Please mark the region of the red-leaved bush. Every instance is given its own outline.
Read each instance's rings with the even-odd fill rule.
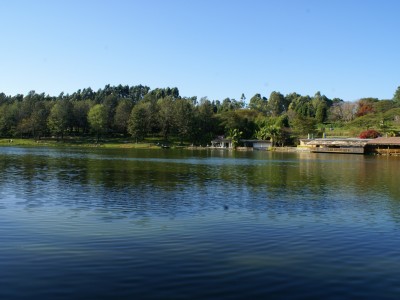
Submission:
[[[359,138],[364,139],[376,138],[380,136],[381,136],[380,133],[375,130],[368,130],[361,132],[359,136]]]

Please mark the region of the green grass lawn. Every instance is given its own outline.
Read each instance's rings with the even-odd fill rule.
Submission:
[[[156,138],[149,138],[141,142],[137,143],[133,139],[127,138],[108,138],[100,139],[98,143],[97,143],[95,138],[91,137],[87,138],[79,138],[67,137],[62,140],[58,140],[53,138],[45,138],[38,140],[26,138],[11,138],[13,139],[7,138],[0,139],[0,146],[12,146],[35,147],[39,146],[60,147],[70,147],[91,148],[95,147],[110,148],[125,148],[148,149],[159,149],[161,144],[165,144],[165,143]],[[185,147],[171,140],[168,144],[173,148]]]

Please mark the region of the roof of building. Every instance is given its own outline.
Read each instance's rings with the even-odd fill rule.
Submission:
[[[400,137],[381,137],[371,140],[369,140],[367,144],[370,145],[400,145]]]
[[[350,138],[323,138],[319,139],[314,139],[309,141],[304,144],[312,146],[314,145],[317,146],[317,145],[330,146],[334,146],[338,147],[342,146],[353,147],[364,147],[370,140],[371,139]]]

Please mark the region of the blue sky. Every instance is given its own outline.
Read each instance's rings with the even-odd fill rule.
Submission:
[[[178,87],[182,96],[206,96],[211,100],[230,98],[240,99],[242,92],[249,100],[256,92],[268,97],[273,90],[285,94],[296,92],[305,95],[314,95],[318,90],[330,98],[336,97],[351,101],[364,97],[391,99],[400,82],[400,17],[400,1],[378,0],[200,0],[114,0],[110,1],[92,0],[0,0],[0,91],[8,95],[25,94],[31,90],[56,96],[62,92],[69,93],[88,87],[96,90],[107,85],[146,85],[153,89],[159,87]]]

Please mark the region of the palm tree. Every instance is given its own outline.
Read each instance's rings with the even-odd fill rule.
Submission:
[[[265,140],[268,138],[270,138],[272,146],[276,146],[275,145],[282,133],[282,130],[279,126],[275,125],[268,125],[270,126],[265,126],[261,128],[260,129],[256,134],[257,138],[264,140]]]
[[[239,129],[231,129],[229,133],[229,137],[231,138],[232,142],[232,146],[235,150],[238,145],[240,140],[243,133],[242,131],[239,131]]]

